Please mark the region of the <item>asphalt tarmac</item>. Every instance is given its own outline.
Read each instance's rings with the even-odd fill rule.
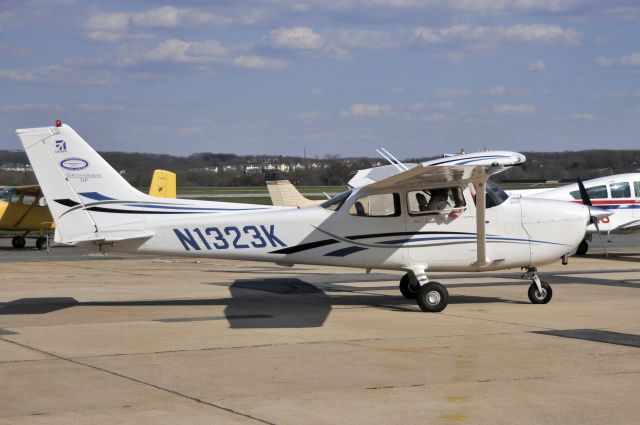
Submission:
[[[49,252],[32,249],[13,251],[5,239],[0,245],[0,424],[256,424],[638,424],[640,381],[640,236],[626,236],[608,245],[608,259],[593,243],[590,255],[541,268],[541,276],[553,286],[554,298],[548,305],[530,305],[526,294],[529,282],[518,279],[518,271],[481,274],[455,273],[430,276],[449,287],[450,304],[443,313],[427,314],[400,296],[397,286],[401,274],[312,266],[285,268],[266,263],[97,255],[74,247],[54,248]]]

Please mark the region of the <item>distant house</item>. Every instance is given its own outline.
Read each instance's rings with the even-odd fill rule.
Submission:
[[[33,172],[33,171],[30,164],[2,164],[4,165],[0,166],[0,171],[4,171],[23,172]]]

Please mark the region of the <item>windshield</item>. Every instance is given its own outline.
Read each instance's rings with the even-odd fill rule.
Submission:
[[[322,203],[321,207],[331,211],[337,211],[348,198],[351,194],[351,190],[342,193]]]
[[[486,184],[486,208],[491,208],[501,204],[510,196],[495,183],[490,180],[488,180]]]

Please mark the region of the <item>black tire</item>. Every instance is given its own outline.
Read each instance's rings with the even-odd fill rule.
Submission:
[[[26,243],[26,241],[24,237],[20,236],[15,236],[12,240],[12,246],[16,249],[21,249],[25,247]]]
[[[42,237],[38,237],[36,241],[36,246],[38,250],[42,250],[46,245],[46,238]]]
[[[419,292],[418,290],[417,302],[422,311],[427,312],[440,312],[445,309],[448,303],[448,292],[446,288],[438,282],[431,282],[421,286]]]
[[[542,280],[541,285],[542,289],[542,293],[539,293],[536,283],[532,283],[528,291],[528,296],[530,300],[533,304],[547,304],[551,300],[553,292],[551,286]]]
[[[411,280],[408,273],[401,278],[399,286],[400,291],[403,296],[407,299],[416,299],[418,294],[419,286],[411,285]]]
[[[587,241],[586,240],[582,240],[578,246],[576,253],[578,255],[584,255],[588,252],[589,246]]]

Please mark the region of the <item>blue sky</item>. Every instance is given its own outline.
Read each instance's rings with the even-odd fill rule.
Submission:
[[[375,156],[375,147],[383,146],[402,158],[484,148],[553,151],[599,148],[640,148],[640,5],[637,1],[559,0],[314,0],[184,1],[169,3],[152,1],[0,0],[0,149],[18,149],[15,128],[51,125],[57,117],[71,125],[96,149],[184,154],[207,151],[246,154],[282,154],[320,156],[327,154]]]

